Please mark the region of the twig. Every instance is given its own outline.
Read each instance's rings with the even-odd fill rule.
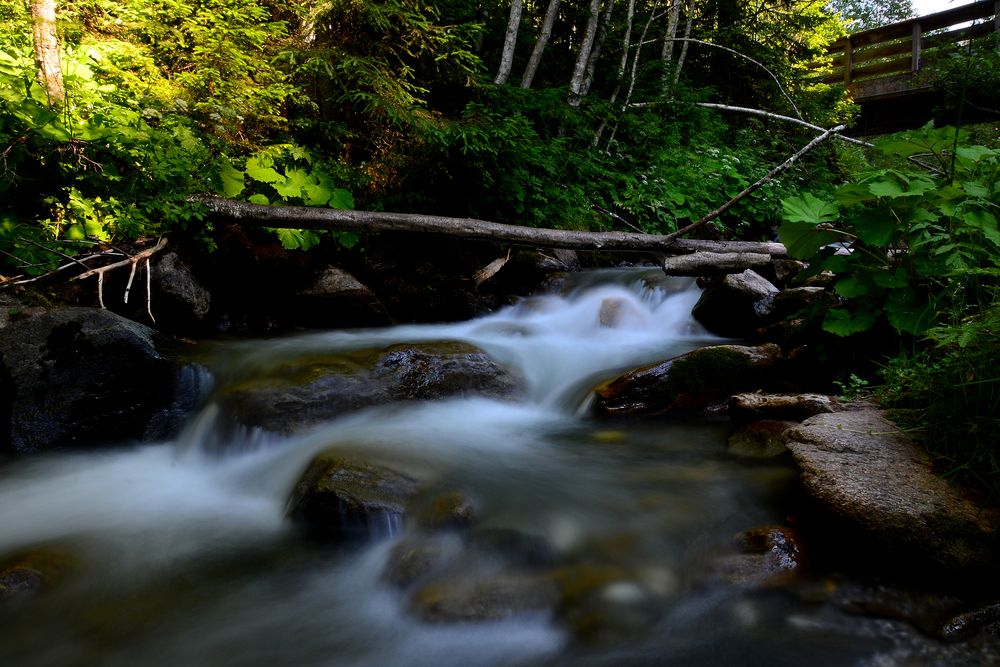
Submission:
[[[151,310],[151,261],[148,256],[145,261],[146,277],[146,289],[147,293],[146,298],[147,313],[149,314],[150,319],[154,324],[156,321]]]
[[[764,70],[775,82],[779,90],[791,106],[797,116],[801,119],[802,115],[792,99],[785,90],[777,76],[773,72],[760,62],[740,52],[725,46],[693,38],[685,37],[681,38],[677,37],[672,37],[668,41],[679,41],[699,44],[723,50],[743,58]]]
[[[98,298],[100,307],[104,310],[103,289],[104,276],[107,272],[127,265],[131,266],[130,275],[125,290],[123,300],[127,305],[131,288],[136,272],[138,263],[142,260],[146,261],[147,312],[149,313],[151,320],[155,323],[151,310],[151,273],[150,256],[163,249],[167,244],[167,238],[161,238],[155,246],[151,247],[121,261],[101,267],[91,269],[71,279],[76,280],[84,279],[94,275],[98,276]]]
[[[718,217],[744,198],[789,168],[799,159],[828,138],[844,130],[845,126],[839,125],[824,131],[821,135],[816,137],[796,153],[774,168],[763,177],[739,193],[734,197],[715,210],[693,223],[670,234],[666,235],[665,239],[674,239],[695,229]]]
[[[121,252],[110,250],[80,258],[74,258],[74,261],[62,265],[51,271],[41,275],[21,280],[13,279],[7,284],[16,285],[23,285],[41,281],[53,276],[68,269],[75,267],[80,263],[103,257],[114,256],[122,256]]]
[[[17,236],[18,240],[28,243],[45,251],[59,256],[72,262],[76,263],[85,268],[89,268],[81,261],[72,256],[23,236]]]
[[[744,113],[794,123],[823,133],[827,129],[798,118],[774,113],[754,108],[742,107],[714,103],[702,102],[698,102],[695,106],[733,112]],[[834,135],[840,140],[870,148],[875,146],[872,143],[839,134]]]
[[[131,264],[131,268],[130,273],[124,293],[123,303],[127,304],[128,302],[130,291],[134,277],[136,273],[138,263],[138,259],[134,258],[130,259]]]
[[[641,233],[644,231],[620,215],[612,211],[597,205],[593,205],[594,209],[599,212],[628,227],[634,231]]]
[[[167,244],[167,238],[161,238],[159,242],[153,247],[142,251],[131,257],[115,263],[101,267],[91,269],[71,279],[73,280],[82,280],[97,274],[118,268],[146,258],[162,250]]]

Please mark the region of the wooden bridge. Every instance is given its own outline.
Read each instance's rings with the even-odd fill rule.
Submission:
[[[849,35],[828,47],[828,54],[833,60],[833,71],[824,74],[820,80],[826,83],[844,82],[853,100],[862,107],[862,116],[857,132],[866,134],[903,129],[908,125],[921,124],[919,117],[925,115],[924,122],[929,119],[935,95],[933,77],[921,71],[926,63],[968,47],[971,41],[981,40],[991,34],[1000,32],[1000,0],[979,0],[973,3],[936,13]]]

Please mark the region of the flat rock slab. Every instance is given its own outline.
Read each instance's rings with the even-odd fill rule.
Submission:
[[[864,408],[854,411],[815,415],[788,432],[786,443],[800,469],[803,483],[807,491],[832,513],[861,529],[883,545],[904,556],[903,566],[915,559],[941,567],[954,575],[968,574],[970,570],[988,566],[996,554],[994,533],[1000,514],[996,509],[982,509],[960,489],[934,473],[929,457],[919,444],[904,434],[877,409]]]

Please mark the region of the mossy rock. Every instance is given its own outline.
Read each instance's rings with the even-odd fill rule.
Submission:
[[[282,433],[290,433],[365,407],[404,401],[437,399],[460,395],[473,395],[505,399],[521,395],[525,386],[523,379],[501,366],[480,349],[464,342],[443,341],[423,343],[401,344],[334,355],[306,355],[269,368],[266,373],[232,384],[218,399],[225,412],[240,423]]]
[[[295,489],[289,504],[289,516],[314,536],[335,540],[342,540],[390,536],[401,529],[405,516],[407,504],[418,491],[419,480],[385,467],[365,462],[348,460],[337,456],[323,455],[315,459],[303,475]]]
[[[767,383],[771,372],[782,358],[781,348],[772,344],[753,347],[729,345],[705,347],[667,361],[633,370],[597,388],[594,409],[597,414],[603,416],[632,415],[654,415],[697,412],[719,404],[734,393],[757,388]]]

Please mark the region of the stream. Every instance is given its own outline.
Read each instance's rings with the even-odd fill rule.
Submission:
[[[963,664],[905,623],[845,613],[829,599],[836,582],[821,571],[804,575],[792,586],[745,584],[724,575],[726,564],[739,555],[733,536],[757,527],[783,524],[795,513],[796,477],[788,456],[755,460],[727,450],[728,420],[595,420],[586,415],[591,388],[625,370],[720,341],[704,332],[689,315],[699,293],[691,281],[663,278],[658,270],[616,270],[580,274],[566,294],[532,297],[499,312],[466,323],[313,333],[272,340],[212,344],[204,356],[206,401],[176,440],[111,450],[53,454],[6,464],[0,471],[0,555],[35,550],[56,563],[57,581],[42,593],[0,604],[0,665],[23,667],[222,667],[450,667],[704,665],[887,665]],[[475,535],[509,535],[542,555],[531,576],[553,575],[562,589],[557,601],[508,615],[465,622],[428,620],[415,610],[414,591],[387,582],[399,544],[416,540],[459,553],[453,577],[506,578],[507,554],[465,554],[458,532],[432,533],[405,520],[370,525],[368,539],[335,545],[308,537],[285,516],[291,492],[310,461],[321,451],[356,456],[411,472],[437,491],[457,490],[476,501]],[[285,359],[436,340],[470,342],[525,378],[528,398],[517,403],[472,396],[367,408],[285,437],[249,428],[226,428],[212,392]],[[614,321],[600,321],[614,301]]]

